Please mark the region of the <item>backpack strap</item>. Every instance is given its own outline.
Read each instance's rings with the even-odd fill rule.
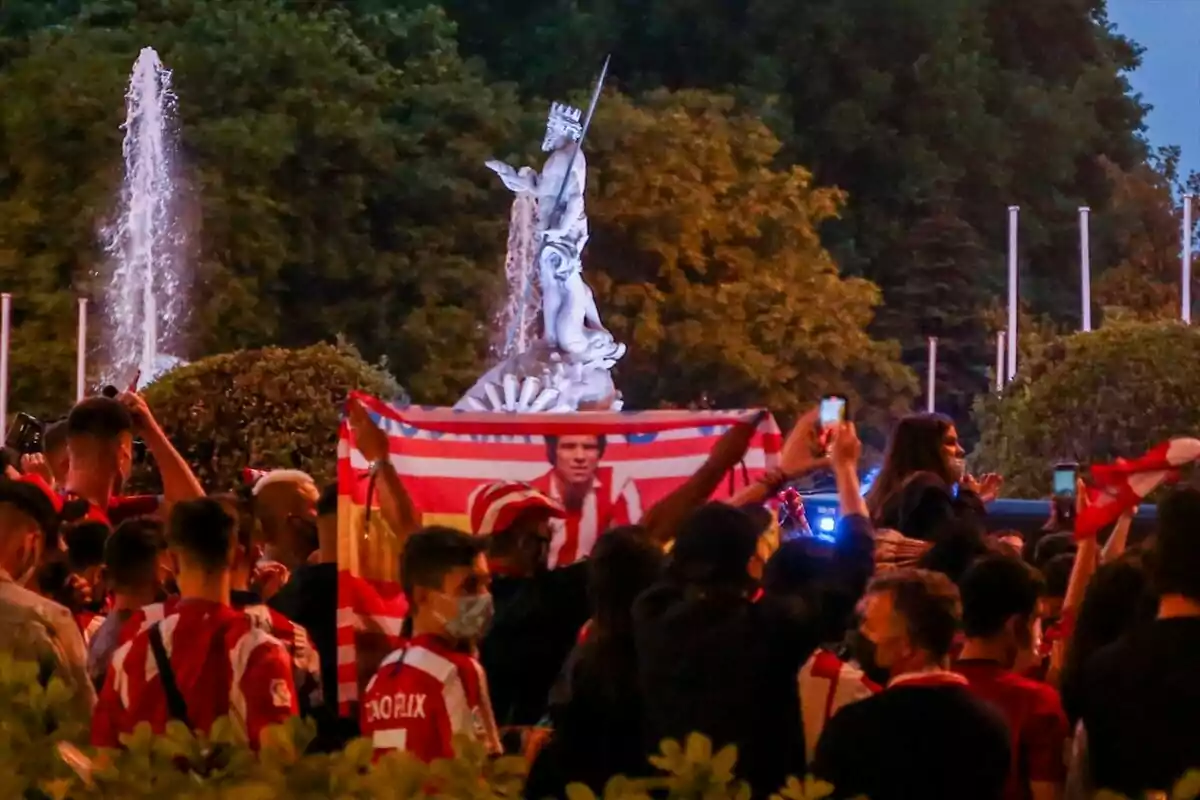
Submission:
[[[150,628],[148,633],[150,646],[160,675],[160,679],[165,693],[168,711],[171,717],[183,723],[191,730],[186,702],[176,683],[175,675],[166,651],[159,623],[155,623]]]

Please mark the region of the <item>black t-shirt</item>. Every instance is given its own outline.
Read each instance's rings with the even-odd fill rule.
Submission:
[[[590,614],[587,590],[587,561],[528,577],[494,575],[491,588],[495,606],[494,620],[480,647],[480,656],[487,678],[496,721],[501,726],[537,724],[547,709],[549,693]]]
[[[306,630],[319,656],[325,704],[330,708],[337,709],[337,585],[338,569],[336,563],[304,564],[292,572],[289,580],[269,602],[269,606]]]
[[[872,800],[993,800],[1002,799],[1010,765],[1010,743],[1007,725],[997,712],[961,685],[909,686],[901,685],[841,709],[827,724],[817,745],[812,773],[834,785],[836,798],[868,797]]]
[[[1200,767],[1200,641],[1200,618],[1189,617],[1157,620],[1096,653],[1084,664],[1081,679],[1081,711],[1088,738],[1089,758],[1096,789],[1110,789],[1133,798],[1154,790],[1170,791],[1175,782],[1189,769]]]
[[[768,594],[759,603],[739,594],[682,586],[665,579],[642,594],[634,604],[634,629],[640,687],[645,705],[645,745],[653,754],[664,737],[682,741],[693,731],[709,736],[715,749],[731,744],[738,746],[737,777],[750,783],[754,798],[765,798],[782,787],[788,775],[803,775],[805,749],[796,675],[803,661],[815,646],[815,629],[809,618],[793,616],[790,605],[778,602]]]

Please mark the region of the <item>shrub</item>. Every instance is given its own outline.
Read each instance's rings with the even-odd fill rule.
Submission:
[[[981,441],[972,457],[973,470],[1001,472],[1006,478],[1006,494],[1021,497],[1045,496],[1049,490],[1049,475],[1054,461],[1105,462],[1114,458],[1135,456],[1161,441],[1175,436],[1192,435],[1200,429],[1200,330],[1174,322],[1117,321],[1094,332],[1066,335],[1025,356],[1016,380],[998,397],[985,397],[976,404]]]
[[[520,757],[488,758],[480,747],[459,739],[454,758],[425,765],[406,753],[392,753],[372,765],[372,742],[359,738],[339,753],[305,754],[314,733],[312,724],[299,719],[265,730],[258,756],[250,751],[243,732],[226,719],[218,720],[209,736],[196,736],[180,723],[171,723],[163,736],[154,736],[145,724],[125,739],[125,750],[94,752],[82,745],[85,727],[65,686],[55,677],[46,688],[37,683],[38,666],[14,661],[10,654],[0,652],[0,797],[30,800],[202,800],[520,800],[528,764]],[[605,788],[602,800],[749,800],[750,788],[732,777],[737,755],[732,745],[714,753],[709,739],[693,733],[683,745],[667,739],[651,762],[663,773],[656,778],[632,779],[616,775]],[[771,800],[819,800],[832,796],[832,787],[817,780],[791,778]],[[1194,772],[1181,779],[1171,796],[1177,800],[1200,798],[1200,773]],[[567,800],[596,800],[596,794],[576,783],[567,788]],[[1103,800],[1121,800],[1118,796],[1102,793]]]
[[[146,389],[146,400],[166,432],[208,490],[225,490],[237,484],[242,468],[299,468],[309,472],[320,482],[332,480],[335,474],[337,431],[344,401],[349,391],[361,390],[383,398],[401,398],[403,391],[393,377],[382,369],[366,364],[351,346],[320,344],[299,350],[269,348],[216,355],[171,371]],[[142,474],[142,480],[157,481]]]

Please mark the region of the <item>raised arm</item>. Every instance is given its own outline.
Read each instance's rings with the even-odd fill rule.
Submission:
[[[732,505],[739,506],[760,503],[782,489],[788,481],[794,480],[828,465],[829,460],[823,456],[814,455],[818,450],[817,433],[818,409],[814,408],[801,417],[792,428],[784,442],[780,454],[780,467],[766,473],[753,483],[743,488],[728,502]]]
[[[751,420],[732,426],[716,443],[705,462],[690,478],[648,510],[641,523],[651,541],[664,545],[673,538],[676,531],[686,515],[705,502],[719,486],[723,477],[743,459],[758,425],[768,412],[764,410],[757,413]]]
[[[402,548],[406,538],[420,527],[420,515],[400,479],[390,458],[390,450],[387,436],[372,420],[364,407],[356,400],[352,399],[347,402],[349,421],[358,449],[371,464],[375,472],[380,509],[385,521],[399,541],[398,547]]]
[[[203,497],[205,493],[200,483],[184,459],[175,448],[155,418],[142,396],[134,392],[126,392],[120,396],[120,400],[126,407],[133,418],[136,433],[141,437],[155,461],[162,481],[164,512],[176,503]]]

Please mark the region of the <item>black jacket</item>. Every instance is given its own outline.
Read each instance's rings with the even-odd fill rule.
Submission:
[[[660,740],[668,737],[683,742],[689,733],[698,732],[710,737],[715,751],[730,743],[738,747],[737,776],[749,782],[755,797],[766,797],[782,787],[788,775],[803,775],[805,754],[796,676],[803,655],[816,645],[813,625],[798,625],[784,608],[765,597],[760,603],[741,596],[699,595],[695,590],[663,582],[644,593],[633,608],[639,679],[646,714],[645,739],[648,752],[657,752]]]

